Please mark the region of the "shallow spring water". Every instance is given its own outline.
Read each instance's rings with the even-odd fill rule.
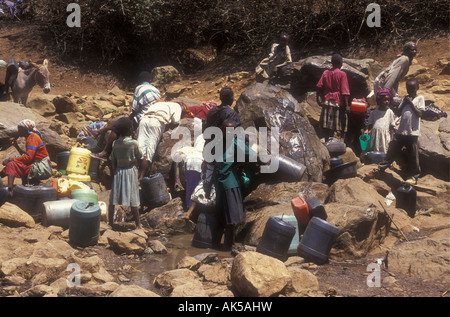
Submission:
[[[192,242],[193,234],[184,234],[180,235],[171,236],[165,244],[168,252],[167,254],[155,254],[147,255],[144,261],[138,264],[133,265],[134,273],[131,272],[130,283],[157,292],[157,291],[153,285],[154,278],[160,273],[171,270],[176,269],[176,266],[183,257],[188,256],[195,256],[204,253],[216,253],[219,258],[224,258],[231,257],[231,252],[220,251],[215,249],[193,247],[191,243]]]

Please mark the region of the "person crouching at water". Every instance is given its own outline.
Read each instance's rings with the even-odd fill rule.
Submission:
[[[8,176],[8,188],[10,192],[12,192],[15,178],[18,177],[22,179],[22,183],[26,184],[50,178],[52,174],[52,170],[49,155],[46,147],[42,139],[41,133],[36,129],[36,125],[34,121],[29,119],[24,119],[18,125],[18,137],[26,137],[26,152],[24,152],[17,146],[16,139],[11,139],[12,145],[14,145],[22,155],[20,156],[7,158],[3,162],[4,168],[0,173],[0,177]]]
[[[114,174],[113,184],[111,190],[108,213],[108,219],[109,225],[113,226],[115,205],[130,206],[137,228],[141,228],[139,216],[140,201],[139,192],[138,167],[143,156],[137,141],[132,139],[133,125],[131,118],[125,118],[118,123],[117,128],[119,138],[114,142],[111,155]]]

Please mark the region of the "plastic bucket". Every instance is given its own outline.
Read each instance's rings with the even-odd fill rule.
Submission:
[[[339,233],[339,229],[333,225],[320,218],[313,217],[309,223],[300,241],[298,248],[298,255],[309,261],[319,264],[323,264],[327,262],[331,248]]]
[[[366,134],[364,134],[359,137],[359,138],[361,149],[362,151],[366,151],[370,145],[370,135]]]
[[[96,158],[92,158],[91,156],[91,160],[88,172],[89,177],[90,175],[90,180],[97,182],[99,179],[98,174],[98,170],[100,162],[100,160]]]
[[[170,201],[170,195],[165,181],[161,173],[158,173],[150,177],[144,177],[141,182],[141,190],[142,204],[150,208],[155,208],[164,205]]]
[[[342,155],[346,153],[346,144],[343,142],[334,141],[330,141],[326,143],[325,142],[325,147],[326,147],[331,157],[336,157]]]
[[[330,184],[334,183],[335,181],[339,179],[343,179],[355,177],[357,176],[357,170],[356,165],[357,161],[353,161],[353,162],[344,163],[334,167],[324,173],[326,177],[327,182]]]
[[[311,197],[306,199],[306,203],[308,204],[309,210],[309,214],[311,218],[313,217],[317,217],[321,219],[326,220],[327,218],[327,214],[325,209],[322,203],[315,197]]]
[[[0,188],[0,207],[5,203],[7,199],[9,194],[9,190],[6,188]]]
[[[100,206],[91,202],[81,201],[76,201],[72,206],[70,211],[69,230],[69,241],[72,245],[82,247],[92,246],[97,244],[99,236],[101,213]]]
[[[64,151],[57,154],[57,167],[60,172],[64,175],[67,173],[66,171],[68,164],[70,153],[70,151]]]
[[[80,200],[97,204],[98,202],[98,195],[94,190],[90,189],[76,189],[71,192],[71,198],[73,199]]]
[[[368,105],[366,101],[361,99],[353,99],[350,106],[350,111],[353,113],[365,113],[367,110]]]
[[[417,193],[413,186],[412,186],[408,184],[404,184],[398,188],[397,189],[395,193],[396,201],[396,208],[399,208],[404,209],[411,218],[414,218],[416,211],[416,205]]]
[[[272,216],[268,220],[261,238],[259,243],[256,249],[257,252],[276,258],[282,261],[286,261],[288,251],[296,231],[296,228],[289,223],[277,217]]]
[[[43,203],[47,201],[57,201],[57,193],[56,189],[52,187],[40,186],[31,186],[17,185],[14,187],[13,194],[12,203],[16,205],[26,212],[32,216],[35,221],[40,221],[42,214]]]
[[[219,246],[222,235],[221,227],[217,218],[214,213],[203,213],[198,216],[196,225],[192,242],[192,246],[199,248],[214,248]]]
[[[65,229],[69,228],[70,215],[70,211],[73,204],[79,200],[73,199],[63,199],[65,200],[50,201],[42,203],[44,207],[42,211],[42,224],[45,226],[49,226],[53,225],[62,227]]]
[[[305,200],[301,197],[297,197],[291,200],[291,204],[293,211],[298,223],[299,227],[306,228],[309,222],[310,218],[309,211],[309,207]]]
[[[88,173],[89,169],[90,161],[90,157],[91,151],[87,149],[75,147],[71,149],[67,167],[67,172],[70,173],[85,175]]]
[[[278,169],[277,173],[284,178],[283,179],[283,180],[287,180],[300,181],[307,167],[303,164],[294,160],[294,159],[288,157],[281,154],[277,156],[278,162]]]
[[[293,215],[284,215],[280,216],[275,216],[287,222],[294,227],[295,227],[295,233],[287,252],[288,257],[289,256],[293,256],[297,254],[297,249],[299,244],[300,238],[298,224],[296,217]]]

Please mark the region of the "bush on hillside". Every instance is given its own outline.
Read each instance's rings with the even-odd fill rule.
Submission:
[[[277,35],[283,30],[291,34],[291,47],[301,49],[311,46],[325,45],[329,47],[365,43],[372,45],[382,45],[388,42],[403,40],[448,31],[449,22],[448,3],[444,0],[427,0],[425,6],[423,0],[380,0],[376,1],[381,7],[381,18],[382,26],[378,28],[369,28],[365,22],[367,4],[374,1],[352,0],[333,1],[329,0],[312,1],[304,0],[148,0],[81,0],[77,2],[81,7],[81,28],[69,28],[66,24],[68,0],[42,0],[26,2],[28,16],[41,24],[51,36],[60,53],[82,60],[93,60],[102,65],[110,65],[130,58],[156,64],[162,60],[174,60],[180,51],[212,44],[219,52],[240,56],[254,57],[258,59],[265,54]]]

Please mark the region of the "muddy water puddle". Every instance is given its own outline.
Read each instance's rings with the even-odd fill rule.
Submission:
[[[176,235],[168,238],[168,242],[164,242],[168,252],[167,254],[155,254],[147,255],[146,257],[142,262],[132,265],[132,270],[129,275],[130,284],[134,284],[153,291],[158,292],[153,285],[154,278],[159,274],[163,272],[175,269],[177,264],[186,256],[195,256],[204,253],[216,253],[219,258],[224,258],[231,257],[231,252],[227,252],[214,249],[193,247],[192,242],[193,234],[185,234],[183,235]]]

